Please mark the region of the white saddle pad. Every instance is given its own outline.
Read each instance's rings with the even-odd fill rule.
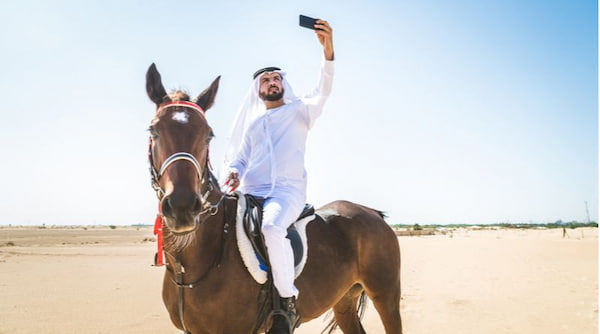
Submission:
[[[243,216],[246,210],[246,197],[241,192],[236,191],[238,198],[238,203],[236,221],[236,237],[239,250],[244,263],[252,277],[260,284],[264,284],[267,280],[267,272],[260,267],[259,261],[250,241],[244,231],[243,222]],[[298,265],[295,268],[295,277],[297,278],[301,273],[305,265],[307,259],[308,253],[306,230],[306,225],[315,219],[315,215],[314,214],[295,222],[296,228],[300,236],[304,250],[302,258]]]

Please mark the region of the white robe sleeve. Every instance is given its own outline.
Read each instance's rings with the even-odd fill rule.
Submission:
[[[332,88],[334,69],[334,61],[329,61],[323,58],[321,65],[320,79],[317,88],[307,95],[302,98],[301,99],[307,110],[306,116],[309,130],[312,127],[315,121],[320,115],[324,105],[330,93]]]

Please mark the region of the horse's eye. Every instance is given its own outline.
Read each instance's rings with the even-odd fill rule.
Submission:
[[[150,134],[151,138],[154,139],[158,138],[158,134],[153,127],[149,127],[147,130]]]
[[[206,142],[208,145],[215,136],[214,132],[211,129],[210,131],[207,138],[206,137]]]

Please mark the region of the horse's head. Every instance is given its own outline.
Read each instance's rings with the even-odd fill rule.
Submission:
[[[178,234],[188,233],[196,229],[200,222],[200,216],[207,206],[203,193],[212,182],[210,172],[208,168],[208,149],[213,133],[204,114],[213,104],[218,88],[220,76],[216,78],[211,85],[196,98],[191,101],[185,93],[178,91],[167,95],[161,80],[161,76],[153,63],[147,71],[146,80],[146,87],[149,98],[157,105],[156,114],[152,121],[149,129],[151,138],[149,152],[153,185],[160,199],[160,208],[166,224],[170,231]]]

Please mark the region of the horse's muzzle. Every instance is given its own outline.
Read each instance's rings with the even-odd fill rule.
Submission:
[[[161,211],[165,219],[165,222],[170,230],[172,232],[176,234],[185,234],[194,231],[198,225],[199,216],[202,210],[202,204],[199,196],[195,193],[182,194],[173,192],[164,197],[161,202]]]

